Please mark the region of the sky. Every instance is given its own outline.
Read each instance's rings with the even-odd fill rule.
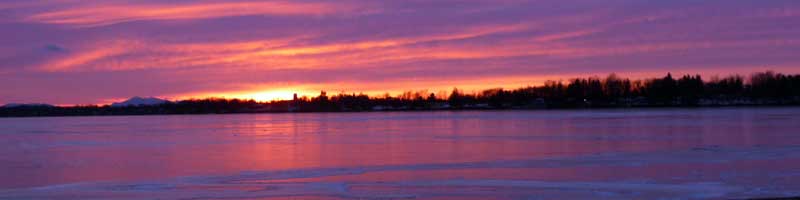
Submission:
[[[786,73],[800,73],[800,1],[794,0],[342,0],[328,1],[306,0],[286,1],[216,0],[4,0],[0,2],[0,103],[46,103],[62,105],[111,103],[135,96],[154,96],[173,100],[209,97],[248,98],[263,100],[291,98],[293,93],[314,96],[320,91],[377,94],[425,90],[433,92],[448,91],[455,87],[468,91],[500,87],[511,88],[540,84],[546,80],[563,80],[576,77],[616,75],[635,78],[691,73],[710,77],[770,70]]]

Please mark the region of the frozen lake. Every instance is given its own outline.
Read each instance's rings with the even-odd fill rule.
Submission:
[[[800,108],[721,108],[717,109],[686,109],[460,112],[289,114],[40,118],[16,118],[0,119],[0,199],[652,199],[656,198],[685,199],[713,199],[800,196]]]

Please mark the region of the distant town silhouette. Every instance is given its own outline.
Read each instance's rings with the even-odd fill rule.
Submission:
[[[0,117],[70,116],[114,115],[202,114],[308,112],[344,112],[391,111],[460,110],[519,109],[605,108],[659,107],[757,106],[800,105],[800,75],[789,75],[768,71],[753,74],[746,78],[739,75],[703,80],[700,75],[685,75],[677,78],[669,74],[662,78],[639,80],[632,80],[612,74],[606,77],[575,78],[568,81],[547,81],[544,85],[527,87],[510,90],[500,88],[484,90],[476,93],[466,93],[456,88],[446,96],[423,92],[406,92],[397,96],[370,96],[363,94],[352,94],[342,93],[330,96],[324,91],[317,97],[299,97],[295,95],[294,99],[265,102],[250,100],[215,98],[182,100],[174,102],[149,99],[135,99],[141,101],[160,102],[156,104],[85,105],[63,107],[40,104],[7,106],[0,108]]]

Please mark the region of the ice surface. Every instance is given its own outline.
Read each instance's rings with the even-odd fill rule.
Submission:
[[[517,112],[454,112],[259,115],[241,115],[0,119],[0,126],[7,127],[0,132],[0,199],[715,199],[800,196],[800,115],[800,108],[734,109],[638,110]]]

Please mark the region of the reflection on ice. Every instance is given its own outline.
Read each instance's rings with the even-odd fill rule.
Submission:
[[[655,198],[682,199],[769,197],[800,196],[800,110],[796,108],[737,109],[680,109],[502,112],[443,112],[173,116],[0,119],[0,199],[651,199]]]
[[[790,180],[800,179],[800,146],[737,148],[712,147],[693,148],[677,152],[663,152],[608,154],[546,159],[456,163],[372,166],[337,168],[320,168],[239,173],[235,175],[182,177],[152,182],[91,182],[21,189],[13,189],[0,192],[0,199],[137,199],[155,197],[162,199],[261,199],[297,197],[372,199],[434,199],[448,197],[480,197],[491,199],[534,197],[546,199],[555,198],[627,199],[652,198],[699,198],[794,196],[800,195],[800,186]],[[506,169],[518,173],[550,169],[567,169],[580,174],[580,169],[587,169],[599,177],[608,175],[621,176],[608,178],[588,177],[571,177],[567,175],[550,180],[529,179],[523,175],[516,177],[484,176],[488,174],[503,174]],[[668,179],[628,179],[615,170],[664,170],[672,170],[685,176],[672,176]],[[730,167],[745,164],[756,168],[770,165],[777,161],[790,161],[784,163],[790,170],[772,173],[772,177],[762,177],[763,173],[747,174],[757,169]],[[702,170],[703,167],[718,168],[720,177],[705,177],[693,175],[691,170]],[[450,173],[450,176],[434,177],[420,176],[410,180],[397,177],[423,175],[427,173]],[[767,180],[770,184],[757,187],[740,183]],[[470,174],[481,170],[486,174]]]

